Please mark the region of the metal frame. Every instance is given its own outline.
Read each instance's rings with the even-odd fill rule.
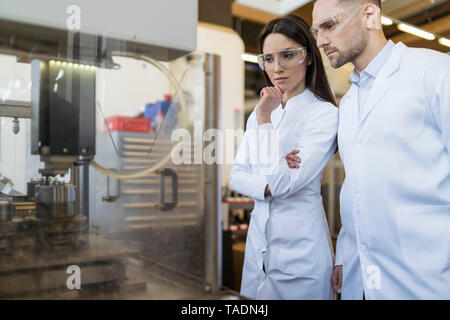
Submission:
[[[222,262],[221,215],[221,197],[219,169],[219,165],[216,163],[209,165],[204,165],[205,179],[204,207],[205,213],[205,226],[206,230],[205,251],[205,291],[210,292],[216,292],[220,290],[222,273]],[[206,104],[205,109],[205,121],[204,126],[205,130],[219,128],[219,121],[218,121],[220,109],[219,100],[219,91],[220,85],[219,81],[220,69],[220,57],[216,55],[205,54],[205,100]]]
[[[0,117],[19,118],[31,118],[31,102],[29,101],[9,100],[2,101],[0,101]]]

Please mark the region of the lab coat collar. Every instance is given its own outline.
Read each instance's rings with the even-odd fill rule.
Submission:
[[[271,115],[271,119],[272,125],[276,128],[277,128],[284,114],[284,110],[282,109],[282,105],[280,104],[277,108],[272,111]]]
[[[309,88],[306,88],[303,92],[295,96],[288,100],[286,104],[284,110],[281,103],[271,114],[271,119],[272,125],[276,128],[278,127],[285,113],[291,108],[295,105],[308,105],[313,99],[314,95]]]
[[[346,124],[345,130],[351,130],[353,136],[358,128],[358,114],[357,110],[358,88],[356,85],[352,85],[345,95],[342,98],[339,104],[339,108],[340,118],[349,118],[352,120]]]
[[[398,70],[400,66],[401,59],[407,47],[401,41],[395,45],[394,49],[389,59],[384,67],[380,71],[371,90],[370,94],[367,100],[367,104],[364,108],[364,112],[362,114],[360,123],[362,124],[370,113],[379,100],[383,97],[390,88],[392,88],[393,82],[393,76]]]
[[[290,109],[293,105],[304,104],[308,104],[314,99],[314,95],[312,91],[308,88],[304,88],[306,89],[301,93],[295,96],[288,100],[284,109],[286,110]]]
[[[364,83],[368,83],[364,79],[372,78],[376,78],[383,67],[386,61],[388,61],[391,54],[394,49],[395,45],[393,41],[389,40],[379,53],[376,56],[360,74],[354,69],[349,79],[351,83],[359,87],[364,86]]]

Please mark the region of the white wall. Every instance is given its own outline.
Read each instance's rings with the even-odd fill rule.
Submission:
[[[26,184],[29,178],[30,172],[30,168],[37,166],[36,157],[33,157],[33,164],[26,166],[29,159],[30,147],[27,143],[30,133],[30,119],[20,119],[20,130],[17,135],[13,133],[12,128],[13,127],[12,118],[0,118],[0,173],[13,181],[15,189],[23,193],[26,193]],[[29,64],[15,62],[17,57],[5,55],[0,55],[0,101],[9,100],[13,100],[30,101],[31,75],[31,69]]]
[[[0,54],[0,100],[21,100],[28,101],[30,100],[31,78],[31,69],[30,64],[24,63],[17,63],[15,56],[6,55]]]
[[[136,116],[144,107],[146,103],[152,102],[163,99],[164,94],[168,93],[169,87],[166,77],[157,69],[147,62],[130,58],[120,57],[114,57],[113,60],[121,66],[119,70],[109,69],[97,69],[96,88],[96,99],[99,102],[106,117],[117,115],[124,116]]]
[[[220,82],[221,86],[220,97],[220,106],[221,110],[219,119],[220,129],[238,129],[243,128],[244,110],[244,86],[245,74],[244,63],[241,58],[241,54],[244,53],[245,47],[241,38],[234,30],[220,26],[204,23],[199,23],[197,31],[197,50],[220,55],[221,61],[221,71]],[[222,174],[222,185],[226,185],[228,180],[231,169],[231,164],[224,164]],[[224,154],[225,159],[227,154]]]
[[[30,120],[21,121],[21,130],[16,136],[12,131],[12,118],[0,118],[0,172],[2,176],[6,176],[13,181],[15,189],[23,193],[26,192],[26,168],[25,164],[26,160],[26,140],[26,131],[24,128],[24,124]]]

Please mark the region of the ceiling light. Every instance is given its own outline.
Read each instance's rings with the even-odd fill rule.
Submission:
[[[444,37],[440,38],[439,38],[438,42],[442,45],[445,46],[450,47],[450,40],[446,38],[442,38]]]
[[[382,24],[385,25],[389,26],[393,24],[393,20],[385,16],[382,16],[381,19]]]
[[[244,53],[241,55],[241,59],[247,62],[256,63],[258,63],[258,59],[256,55],[252,54]]]
[[[404,32],[412,34],[419,37],[423,38],[427,40],[434,40],[435,38],[434,34],[427,32],[421,29],[404,23],[400,23],[398,26],[398,29]]]

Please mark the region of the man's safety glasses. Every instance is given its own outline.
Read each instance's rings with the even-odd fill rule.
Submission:
[[[275,52],[267,53],[258,55],[258,61],[259,65],[262,70],[269,71],[274,70],[277,60],[279,65],[285,68],[289,68],[296,65],[300,64],[305,61],[307,54],[306,48],[290,48],[292,49],[287,49]]]
[[[319,22],[313,25],[310,30],[312,34],[316,39],[320,35],[323,37],[328,39],[336,35],[359,13],[361,5],[357,5],[349,8],[340,10],[336,13],[319,21]]]

